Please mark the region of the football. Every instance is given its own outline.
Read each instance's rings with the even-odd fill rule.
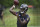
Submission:
[[[14,4],[17,5],[19,5],[19,1],[18,0],[14,0]]]

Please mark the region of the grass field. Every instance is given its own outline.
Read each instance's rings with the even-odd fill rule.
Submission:
[[[40,27],[40,9],[29,9],[27,13],[30,17],[30,22],[28,23],[28,27]],[[17,27],[17,17],[13,15],[9,12],[9,8],[7,8],[4,12],[4,18],[3,16],[5,23],[5,25],[3,25],[1,19],[0,22],[0,27]],[[18,11],[20,9],[15,9],[13,10]]]

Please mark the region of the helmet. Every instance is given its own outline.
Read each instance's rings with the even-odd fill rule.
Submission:
[[[22,4],[20,7],[20,9],[25,9],[23,10],[25,11],[21,12],[22,13],[26,12],[28,9],[28,5],[26,4]]]

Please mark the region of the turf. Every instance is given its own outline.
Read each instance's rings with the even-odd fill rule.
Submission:
[[[30,17],[30,20],[28,24],[28,27],[40,27],[40,10],[39,9],[35,10],[37,9],[29,9],[27,12],[27,13]],[[1,19],[0,22],[0,27],[17,27],[17,17],[13,15],[9,12],[9,8],[7,8],[4,12],[4,18],[3,16],[5,23],[5,25],[3,25]],[[20,10],[18,9],[14,9],[16,12]]]

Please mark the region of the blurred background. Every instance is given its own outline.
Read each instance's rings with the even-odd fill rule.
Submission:
[[[30,22],[28,23],[28,27],[40,27],[40,0],[19,0],[19,7],[17,8],[19,8],[21,4],[25,3],[28,4],[29,9],[28,9],[27,13],[30,17]],[[15,3],[13,1],[15,0],[0,0],[0,4],[4,7],[4,16],[3,17],[5,22],[5,26],[3,24],[2,26],[2,21],[0,19],[0,27],[13,27],[17,27],[17,17],[13,15],[9,12],[10,7]],[[16,9],[13,10],[18,11],[20,10],[16,8]]]

